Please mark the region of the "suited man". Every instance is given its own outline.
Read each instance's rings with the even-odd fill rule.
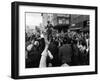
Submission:
[[[27,47],[28,53],[28,60],[29,60],[26,64],[26,68],[32,68],[39,67],[40,57],[41,59],[41,53],[39,49],[39,42],[37,41],[35,41],[33,45],[32,43],[31,45]]]
[[[59,51],[58,46],[58,42],[56,41],[52,41],[49,46],[49,48],[48,48],[52,55],[53,55],[53,59],[51,60],[52,66],[53,67],[59,66],[59,62],[58,49]]]
[[[59,48],[59,58],[62,66],[63,65],[68,65],[66,66],[71,65],[71,59],[73,52],[72,51],[72,47],[70,43],[71,39],[70,41],[70,38],[66,37],[65,39],[64,37],[63,44],[64,45]]]

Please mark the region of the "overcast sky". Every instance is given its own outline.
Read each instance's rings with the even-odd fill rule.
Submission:
[[[35,26],[39,26],[40,24],[41,22],[42,24],[42,18],[41,13],[26,13],[26,25],[30,26],[34,25]]]

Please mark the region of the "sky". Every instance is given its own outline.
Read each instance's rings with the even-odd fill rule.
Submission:
[[[41,13],[26,13],[26,26],[39,26],[40,24],[41,22],[42,24],[42,18]]]

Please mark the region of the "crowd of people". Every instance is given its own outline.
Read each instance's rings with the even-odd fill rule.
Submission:
[[[36,32],[38,33],[33,34],[29,37],[28,38],[27,33],[26,33],[25,37],[26,35],[26,42],[25,40],[26,44],[25,46],[26,62],[26,68],[34,68],[38,67],[36,68],[43,67],[50,67],[71,66],[88,65],[89,65],[89,35],[88,31],[87,33],[82,32],[70,31],[68,30],[67,32],[63,32],[63,29],[61,32],[57,32],[59,31],[52,29],[54,28],[46,28],[46,32],[42,31]]]

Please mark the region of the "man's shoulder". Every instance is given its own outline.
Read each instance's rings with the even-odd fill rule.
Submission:
[[[62,50],[65,49],[67,50],[68,49],[71,48],[71,44],[66,44],[62,46],[58,49]],[[66,48],[67,48],[67,49],[66,49]]]
[[[60,47],[59,50],[61,50],[65,48],[65,45],[64,45]]]

